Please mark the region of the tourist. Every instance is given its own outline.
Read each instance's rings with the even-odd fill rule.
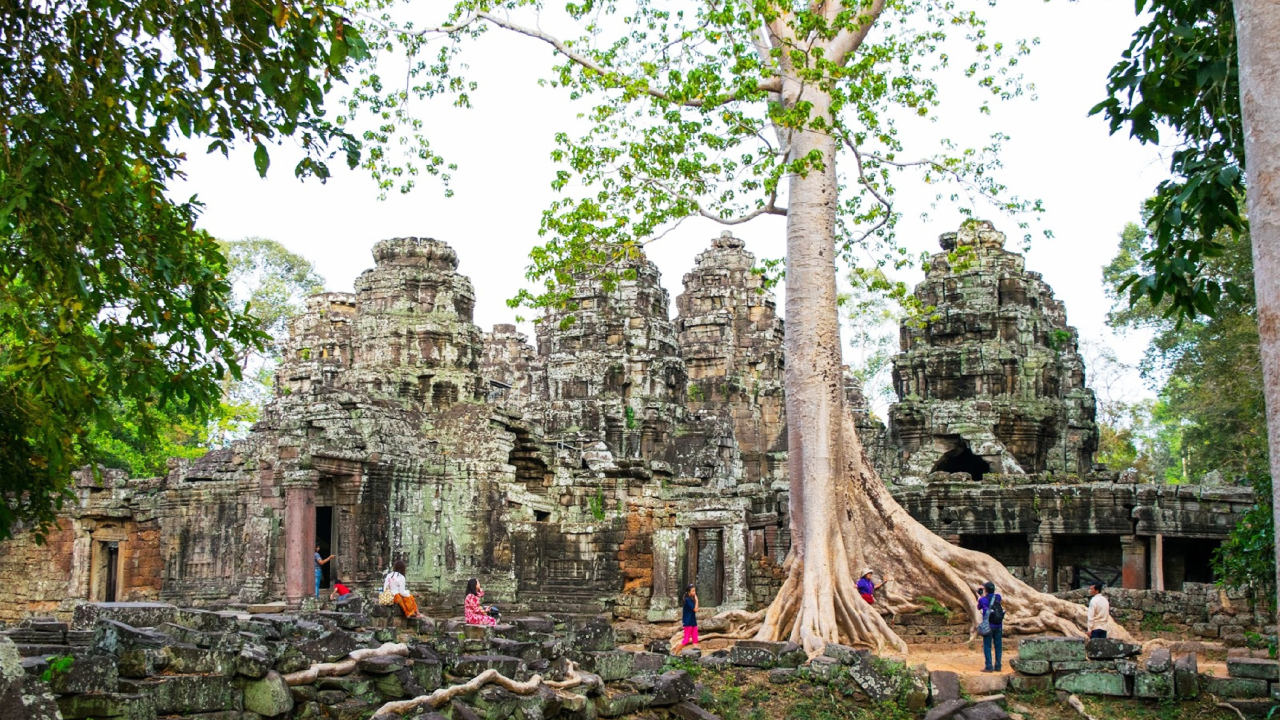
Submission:
[[[406,565],[403,559],[395,561],[392,572],[385,577],[383,590],[393,594],[393,602],[399,606],[406,618],[427,619],[418,610],[416,602],[407,588],[405,575]]]
[[[860,595],[868,604],[875,604],[874,594],[875,590],[882,588],[889,580],[888,576],[878,585],[874,584],[872,577],[873,569],[869,568],[865,568],[860,578],[857,582],[857,588]]]
[[[982,672],[1002,672],[1002,625],[1005,612],[1002,605],[1002,597],[997,593],[993,582],[988,581],[978,590],[979,598],[977,604],[978,609],[990,628],[990,632],[983,636],[983,648],[985,665]]]
[[[682,617],[683,633],[681,642],[675,647],[675,654],[679,655],[686,647],[699,647],[699,640],[697,614],[699,603],[695,584],[689,584],[686,588],[682,604]]]
[[[1110,620],[1109,611],[1109,600],[1102,594],[1103,586],[1099,581],[1090,584],[1088,591],[1090,598],[1088,605],[1088,612],[1087,619],[1090,638],[1107,638],[1106,626]]]
[[[470,578],[467,583],[464,605],[464,619],[467,624],[474,625],[496,625],[498,612],[496,606],[483,606],[479,603],[483,597],[484,592],[476,578]]]
[[[330,562],[336,556],[332,554],[327,557],[322,559],[320,554],[321,546],[317,544],[315,548],[314,558],[315,566],[315,595],[318,600],[320,596],[320,589],[322,577],[322,567]]]
[[[341,602],[345,601],[352,592],[348,587],[335,577],[333,580],[333,588],[330,597],[331,601],[337,600]]]

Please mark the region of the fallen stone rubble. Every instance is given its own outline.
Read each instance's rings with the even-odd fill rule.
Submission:
[[[812,660],[795,643],[748,641],[702,656],[671,657],[661,641],[640,652],[618,648],[614,629],[604,617],[551,615],[518,618],[494,627],[467,626],[459,621],[408,621],[383,608],[287,613],[213,612],[153,603],[83,604],[69,623],[40,618],[0,633],[0,720],[178,720],[391,720],[402,718],[595,720],[658,711],[689,720],[713,720],[717,717],[695,703],[702,690],[686,670],[694,662],[709,670],[739,668],[765,671],[771,684],[818,683],[856,701],[890,702],[924,714],[925,720],[1003,720],[1010,717],[1002,696],[964,698],[958,676],[872,656],[869,652],[833,644]],[[1249,715],[1265,715],[1280,687],[1280,671],[1275,661],[1232,657],[1227,679],[1198,675],[1194,653],[1175,658],[1160,648],[1139,662],[1139,646],[1116,640],[1037,638],[1020,640],[1011,689],[1166,700],[1212,693]]]

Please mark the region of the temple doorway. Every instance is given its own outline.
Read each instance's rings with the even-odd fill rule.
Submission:
[[[316,526],[315,531],[316,543],[320,548],[319,552],[322,559],[336,553],[334,541],[333,522],[334,513],[332,506],[316,506]],[[332,586],[332,582],[334,566],[339,560],[335,557],[332,561],[321,566],[321,588],[328,588]]]
[[[696,587],[700,606],[716,607],[721,604],[723,593],[724,557],[723,528],[695,528],[690,531],[689,543],[687,547],[686,583],[692,582]],[[683,597],[683,587],[680,595]]]

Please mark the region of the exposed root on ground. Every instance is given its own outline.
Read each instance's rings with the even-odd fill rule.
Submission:
[[[375,657],[386,656],[408,656],[409,652],[407,645],[400,643],[386,643],[378,648],[359,649],[352,652],[344,659],[335,663],[317,663],[312,665],[308,669],[285,675],[283,679],[287,685],[292,686],[313,684],[319,677],[340,676],[349,674],[355,670],[358,661]]]
[[[1068,697],[1067,701],[1068,705],[1076,711],[1080,715],[1087,720],[1098,720],[1094,716],[1090,715],[1084,708],[1083,704],[1077,696],[1073,694]]]
[[[1005,635],[1053,634],[1078,637],[1086,635],[1086,607],[1040,592],[1013,576],[1003,564],[988,555],[951,544],[912,518],[895,500],[872,466],[856,433],[850,416],[846,416],[843,434],[846,441],[839,492],[828,498],[808,496],[809,507],[802,509],[804,540],[795,544],[784,565],[787,576],[777,596],[753,629],[745,617],[734,637],[800,643],[811,656],[820,654],[828,641],[869,649],[878,654],[907,655],[907,647],[890,626],[891,618],[925,608],[919,598],[930,597],[952,610],[967,615],[974,630],[981,619],[974,590],[983,582],[994,582],[1006,612],[1003,625]],[[856,587],[857,573],[864,567],[874,568],[876,578],[890,578],[873,606],[861,598]],[[1112,620],[1107,629],[1110,637],[1129,640],[1130,634]],[[815,514],[825,515],[817,525],[822,531],[813,532]],[[797,484],[793,482],[791,503],[797,503]]]
[[[485,670],[468,682],[439,689],[428,695],[405,700],[387,702],[374,713],[375,716],[385,714],[402,715],[423,707],[438,708],[459,696],[474,693],[487,684],[495,684],[510,692],[520,695],[534,694],[540,686],[546,686],[558,692],[565,691],[582,683],[582,678],[576,671],[576,667],[570,662],[567,678],[562,681],[543,680],[540,675],[535,675],[526,681],[520,682],[506,677],[493,669]]]

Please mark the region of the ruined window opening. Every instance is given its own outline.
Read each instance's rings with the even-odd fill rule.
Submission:
[[[1087,535],[1054,535],[1053,566],[1058,569],[1058,588],[1062,590],[1082,588],[1095,581],[1114,587],[1121,587],[1123,557],[1120,536],[1099,534]]]
[[[1199,538],[1178,538],[1166,536],[1164,540],[1163,557],[1163,569],[1166,589],[1181,590],[1183,583],[1211,583],[1217,580],[1211,565],[1212,556],[1221,543],[1219,539]]]
[[[964,472],[969,474],[976,481],[980,482],[985,474],[992,472],[989,463],[974,454],[963,439],[958,438],[956,447],[946,452],[934,466],[933,472],[942,472],[955,473]]]
[[[551,514],[549,511],[538,510],[534,510],[535,521],[540,522],[546,522],[550,520]]]
[[[686,583],[691,582],[696,586],[701,606],[710,607],[719,606],[722,600],[724,568],[723,528],[696,528],[691,530],[686,552]],[[681,590],[683,596],[683,586]]]
[[[316,526],[315,531],[316,543],[320,548],[319,552],[322,559],[334,553],[333,538],[333,523],[334,515],[332,506],[316,506]],[[337,558],[321,566],[321,588],[331,587],[333,566]]]
[[[1010,533],[1004,534],[960,535],[959,542],[960,547],[985,553],[995,558],[1008,567],[1025,567],[1030,565],[1030,545],[1026,533]]]

